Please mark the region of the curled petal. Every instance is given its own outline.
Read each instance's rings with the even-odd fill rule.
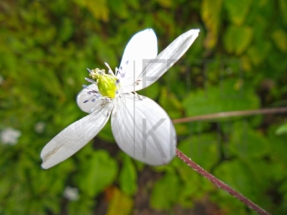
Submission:
[[[199,33],[199,29],[195,29],[187,31],[178,37],[165,49],[152,61],[149,62],[144,69],[139,75],[137,78],[137,82],[135,87],[133,89],[137,91],[145,88],[152,84],[157,80],[171,67],[172,67],[175,62],[179,60],[180,57],[184,54],[194,41],[197,37]]]
[[[119,72],[117,76],[120,80],[122,87],[127,86],[134,86],[135,80],[143,70],[144,66],[152,59],[156,58],[158,52],[157,43],[157,37],[152,29],[147,29],[142,31],[141,31],[136,34],[131,38],[126,47],[120,65]]]
[[[41,157],[43,161],[42,168],[47,169],[65,160],[71,156],[79,150],[85,145],[94,137],[98,134],[98,133],[108,121],[113,103],[109,103],[104,106],[98,105],[95,111],[87,116],[77,121],[70,125],[53,138],[48,144],[46,144],[41,153]]]
[[[175,155],[176,139],[176,135],[174,127],[166,112],[156,103],[147,97],[131,94],[126,94],[118,103],[112,114],[112,131],[118,145],[125,153],[138,160],[150,165],[159,165],[168,164]]]
[[[77,96],[77,103],[81,110],[88,113],[91,113],[94,109],[96,107],[100,104],[98,103],[102,103],[102,96],[99,92],[98,88],[96,84],[91,84],[83,89]]]

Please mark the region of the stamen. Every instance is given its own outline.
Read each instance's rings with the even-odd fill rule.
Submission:
[[[104,62],[104,63],[109,70],[111,70],[111,69],[108,63]]]
[[[85,80],[91,83],[95,84],[97,83],[93,80],[85,77]]]
[[[114,75],[114,74],[108,63],[104,62],[106,66],[109,70],[108,69],[108,74]]]
[[[118,72],[121,76],[123,79],[125,76],[125,72],[123,72],[123,67],[121,66],[118,71]],[[128,61],[127,60],[127,62],[128,62]]]
[[[97,68],[94,70],[93,71],[94,75],[95,74],[99,73],[98,74],[102,75],[106,72],[105,71],[104,69],[101,70]]]
[[[92,69],[91,71],[88,67],[87,69],[90,74],[92,73]]]
[[[91,100],[93,102],[95,102],[97,98],[98,99],[100,97],[100,93],[99,95],[98,91],[93,90],[91,91],[86,92],[90,95],[91,95],[91,97],[83,102],[84,103],[86,103],[90,101]]]
[[[88,92],[95,94],[98,94],[99,92],[95,90],[92,90]]]
[[[87,85],[82,85],[82,86],[84,89],[87,88]]]

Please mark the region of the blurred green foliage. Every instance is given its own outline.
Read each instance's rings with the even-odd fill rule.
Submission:
[[[0,144],[0,214],[123,214],[138,214],[141,210],[162,211],[173,215],[179,206],[188,214],[201,200],[206,198],[224,214],[255,214],[239,201],[215,187],[176,158],[169,165],[161,167],[147,167],[123,154],[115,145],[109,125],[105,127],[93,144],[89,144],[70,159],[49,170],[41,170],[40,151],[51,138],[72,122],[84,116],[75,103],[75,98],[87,76],[86,68],[103,68],[106,61],[113,67],[118,66],[126,43],[134,33],[145,28],[153,28],[158,36],[159,50],[162,50],[180,34],[192,28],[201,29],[199,37],[181,60],[158,82],[141,92],[155,100],[174,118],[200,115],[218,112],[281,106],[286,105],[287,95],[287,4],[285,0],[253,0],[187,1],[155,0],[149,1],[129,0],[125,1],[107,0],[90,1],[86,0],[63,1],[25,0],[13,1],[1,0],[0,8],[0,130],[10,127],[22,132],[17,145]],[[287,166],[286,117],[269,116],[226,119],[218,121],[189,123],[176,125],[180,149],[199,164],[267,210],[277,214],[287,214]],[[79,188],[79,199],[75,202],[62,196],[66,186]],[[143,206],[139,203],[144,192],[149,198]],[[153,175],[144,176],[147,168],[152,170]]]

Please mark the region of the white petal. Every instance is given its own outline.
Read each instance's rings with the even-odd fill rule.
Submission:
[[[85,145],[94,137],[98,134],[98,133],[108,121],[113,103],[110,103],[105,106],[102,106],[99,104],[94,112],[70,125],[53,138],[43,149],[41,153],[41,157],[43,161],[42,168],[46,169],[51,167],[65,160],[71,156],[79,150]]]
[[[136,80],[139,80],[137,85],[135,87],[135,91],[140,90],[146,88],[157,80],[184,54],[194,41],[197,37],[199,33],[199,29],[193,29],[195,30],[190,30],[186,32],[178,37],[165,49],[158,55],[154,61],[150,61],[150,62]]]
[[[82,90],[77,96],[77,103],[81,110],[85,112],[90,113],[92,112],[94,108],[98,106],[99,105],[97,104],[102,102],[102,98],[101,94],[98,94],[98,97],[88,92],[93,91],[99,91],[97,85],[95,84],[91,84]]]
[[[152,100],[146,97],[132,94],[126,94],[118,103],[112,114],[112,118],[111,118],[113,134],[118,145],[125,153],[138,160],[150,165],[160,165],[167,164],[175,156],[176,144],[176,135],[174,127],[167,113],[156,103]]]
[[[158,52],[157,43],[157,37],[152,29],[148,29],[141,31],[136,34],[131,38],[126,47],[121,61],[120,68],[120,73],[117,75],[121,82],[121,86],[134,86],[135,80],[138,76],[143,70],[144,66],[152,59],[156,58]]]

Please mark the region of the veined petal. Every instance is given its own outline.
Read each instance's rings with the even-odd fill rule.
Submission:
[[[146,97],[132,94],[127,94],[119,100],[117,106],[113,111],[111,120],[112,124],[112,131],[116,141],[119,146],[125,153],[138,160],[150,165],[160,165],[167,164],[175,156],[176,144],[176,135],[174,127],[167,113],[156,103],[152,100]]]
[[[94,108],[98,106],[98,103],[102,103],[102,97],[100,93],[96,94],[96,92],[99,92],[98,88],[96,84],[91,84],[82,90],[77,96],[77,103],[81,110],[85,112],[90,113],[92,112]]]
[[[119,72],[117,76],[120,80],[122,87],[129,86],[134,86],[135,80],[143,70],[144,66],[152,59],[156,58],[158,52],[157,43],[157,37],[152,29],[147,29],[137,33],[131,38],[126,47],[120,65]]]
[[[65,160],[71,156],[79,150],[85,145],[94,137],[95,137],[107,122],[109,118],[111,111],[112,106],[113,108],[113,103],[109,103],[104,106],[97,104],[96,110],[87,116],[77,121],[70,125],[53,138],[43,149],[41,153],[41,157],[43,161],[42,168],[47,169]]]
[[[195,29],[187,31],[178,37],[165,49],[152,61],[150,61],[148,65],[144,68],[143,72],[138,75],[136,85],[134,88],[137,91],[145,88],[152,84],[157,80],[184,54],[194,41],[197,37],[199,33],[199,29]]]

